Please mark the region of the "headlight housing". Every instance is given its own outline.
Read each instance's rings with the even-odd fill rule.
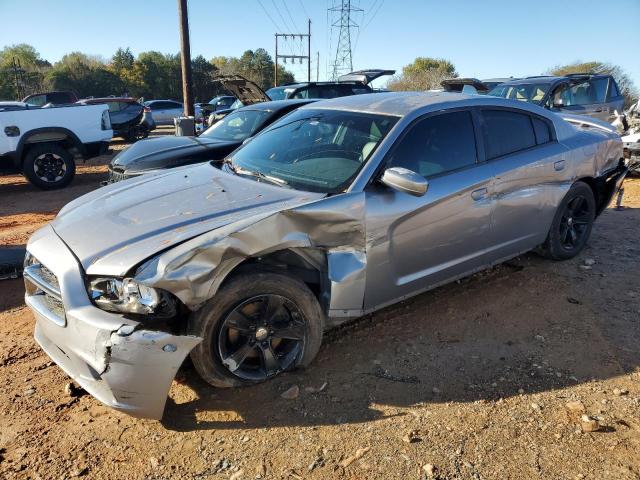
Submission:
[[[88,293],[94,304],[103,310],[120,313],[131,314],[154,315],[164,317],[175,316],[176,310],[175,300],[168,292],[143,285],[130,278],[125,279],[100,277],[89,280]]]

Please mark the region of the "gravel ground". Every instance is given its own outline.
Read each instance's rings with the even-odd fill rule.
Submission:
[[[306,371],[295,371],[253,388],[221,390],[201,382],[187,361],[173,385],[162,422],[135,419],[108,409],[88,395],[70,396],[64,389],[69,380],[33,342],[33,317],[24,306],[21,280],[0,281],[0,478],[50,478],[321,479],[459,479],[640,479],[640,287],[638,281],[640,221],[640,180],[628,179],[622,211],[608,209],[596,222],[589,245],[580,257],[566,262],[550,262],[532,254],[386,309],[329,333],[317,359]],[[80,166],[72,187],[54,192],[39,192],[18,176],[0,177],[0,245],[23,245],[33,231],[51,219],[66,202],[97,187],[110,157],[102,157]]]

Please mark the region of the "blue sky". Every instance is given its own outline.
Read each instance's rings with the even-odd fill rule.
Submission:
[[[352,0],[352,4],[365,10],[354,18],[362,26],[352,34],[354,68],[378,67],[399,69],[417,56],[443,57],[453,61],[460,75],[481,78],[540,74],[552,66],[577,61],[599,60],[621,65],[640,88],[640,58],[635,37],[640,20],[640,0],[533,0],[528,2],[504,0],[462,0],[445,2],[440,0]],[[4,19],[0,33],[0,46],[23,42],[31,44],[48,60],[56,61],[65,53],[76,50],[109,58],[118,47],[130,47],[135,54],[148,50],[176,53],[179,49],[177,0],[83,0],[0,0],[0,18]],[[275,32],[289,33],[306,29],[307,14],[312,19],[312,53],[320,52],[320,80],[326,78],[327,66],[335,55],[335,40],[331,39],[327,7],[338,0],[189,0],[192,55],[203,54],[207,59],[219,55],[240,55],[245,49],[266,48],[273,56]],[[303,80],[306,76],[306,66],[287,66]],[[299,44],[290,46],[301,52]],[[625,36],[630,45],[625,48]]]

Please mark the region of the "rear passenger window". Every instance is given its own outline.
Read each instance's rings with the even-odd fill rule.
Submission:
[[[495,158],[529,148],[536,145],[536,140],[531,120],[529,115],[503,110],[483,110],[482,113],[484,119],[485,129],[486,149],[487,159]]]
[[[612,98],[618,97],[620,95],[616,84],[614,80],[612,79],[610,79],[610,84],[609,97]]]
[[[551,141],[551,136],[548,124],[544,121],[536,117],[532,117],[532,120],[534,128],[537,144],[539,145],[547,143]]]
[[[403,167],[418,173],[424,177],[428,177],[474,164],[477,159],[475,137],[471,113],[467,111],[462,111],[424,118],[414,124],[393,150],[389,162],[388,167]]]

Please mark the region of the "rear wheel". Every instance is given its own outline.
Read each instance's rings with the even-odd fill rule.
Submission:
[[[323,328],[323,314],[316,297],[304,283],[285,275],[269,273],[259,273],[251,276],[242,275],[233,279],[218,292],[192,319],[191,330],[193,334],[203,337],[203,341],[191,351],[191,355],[195,368],[204,380],[216,387],[230,387],[254,384],[270,379],[284,371],[309,364],[316,355],[321,345]]]
[[[546,240],[540,249],[542,254],[549,258],[556,260],[563,260],[573,258],[581,252],[589,238],[596,213],[596,204],[592,190],[588,185],[582,182],[576,182],[570,189],[559,206]]]
[[[75,174],[75,163],[72,154],[67,150],[61,146],[56,144],[42,144],[30,147],[25,156],[23,166],[23,171],[28,180],[37,187],[45,190],[62,188],[71,182]]]

